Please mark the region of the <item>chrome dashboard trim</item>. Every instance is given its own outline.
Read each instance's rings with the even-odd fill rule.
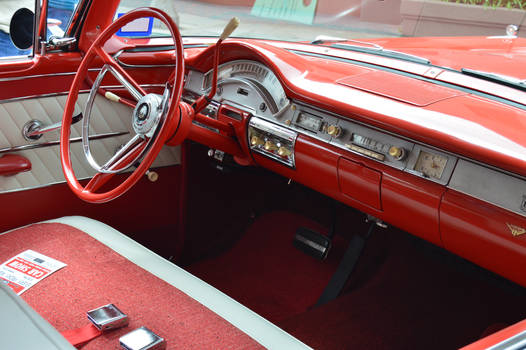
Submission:
[[[412,175],[441,184],[446,187],[521,216],[526,218],[526,212],[521,210],[522,196],[526,194],[526,177],[450,152],[379,128],[332,113],[324,111],[318,108],[295,101],[293,103],[296,107],[296,112],[302,108],[308,108],[324,115],[329,115],[344,121],[362,126],[413,144],[406,166],[398,169]],[[416,160],[409,157],[419,156],[413,151],[421,149],[427,150],[449,157],[444,174],[441,180],[434,180],[423,176],[410,168],[415,164]],[[392,165],[353,151],[343,145],[338,145],[308,131],[293,129],[299,134],[311,137],[343,150],[375,161],[393,167]],[[469,171],[485,175],[488,171],[494,177],[501,178],[492,182],[492,188],[489,188],[483,178],[478,182],[479,186],[474,186],[473,178],[464,173]],[[502,191],[499,190],[503,183],[512,188],[506,191],[507,195],[500,199]],[[508,198],[515,198],[515,202],[508,202]],[[284,123],[281,119],[278,123]],[[466,166],[470,169],[462,169]]]
[[[250,150],[272,159],[277,162],[290,168],[295,169],[295,144],[297,139],[298,133],[288,128],[279,125],[257,116],[252,116],[248,122],[247,137],[250,138],[252,133],[256,131],[258,137],[263,136],[266,138],[262,141],[274,143],[276,148],[283,146],[291,152],[283,158],[266,149],[266,145],[263,147],[256,145],[251,145],[250,140],[248,141]]]
[[[268,132],[290,141],[294,141],[298,134],[294,131],[268,121],[258,116],[255,116],[250,119],[249,125],[257,128],[266,132]]]
[[[55,141],[43,142],[39,143],[29,144],[11,147],[0,149],[0,154],[14,152],[22,151],[46,147],[55,146],[60,144],[60,139]],[[122,136],[130,133],[127,131],[125,132],[116,132],[100,134],[97,134],[90,136],[90,140],[96,140],[108,138]],[[75,138],[71,138],[70,141],[72,143],[82,142],[82,137],[77,137]]]
[[[521,216],[526,217],[526,212],[521,209],[524,200],[523,196],[526,195],[526,181],[521,179],[481,165],[460,158],[457,165],[450,182],[448,188],[470,196],[503,209],[510,211]]]

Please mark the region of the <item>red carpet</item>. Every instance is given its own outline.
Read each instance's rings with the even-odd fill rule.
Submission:
[[[510,325],[526,317],[525,290],[503,280],[425,242],[393,228],[375,230],[369,241],[343,296],[320,307],[312,308],[335,269],[347,244],[340,238],[335,241],[328,261],[320,262],[295,249],[291,243],[297,227],[301,225],[322,230],[317,224],[304,217],[288,212],[273,212],[259,217],[232,249],[218,258],[203,261],[191,266],[189,270],[268,319],[315,349],[454,349],[470,343],[480,338],[489,326],[496,324]],[[357,223],[348,222],[340,229],[363,230]]]
[[[86,317],[86,311],[113,302],[130,317],[130,323],[128,327],[107,333],[85,345],[82,349],[120,349],[118,338],[136,328],[146,326],[167,340],[167,349],[211,349],[226,348],[233,349],[262,348],[256,342],[226,321],[180,291],[135,265],[81,231],[62,224],[39,224],[20,229],[0,236],[0,261],[3,262],[28,248],[68,264],[68,266],[43,280],[22,295],[26,302],[30,305],[58,330],[62,331],[83,326],[89,323]]]
[[[280,327],[317,349],[455,349],[466,345],[489,333],[485,330],[492,324],[499,323],[510,325],[526,317],[525,294],[523,290],[481,270],[428,244],[395,229],[376,230],[370,240],[346,294],[330,303],[278,323]]]
[[[336,239],[335,249],[330,253],[327,260],[320,261],[294,248],[292,242],[297,228],[301,226],[325,233],[326,229],[305,217],[287,212],[273,212],[259,217],[237,244],[225,254],[217,258],[203,261],[193,265],[187,270],[206,281],[269,320],[275,322],[305,311],[316,302],[337,266],[345,248],[341,238]]]

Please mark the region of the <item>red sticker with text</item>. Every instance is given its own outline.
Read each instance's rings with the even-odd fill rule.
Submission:
[[[8,285],[13,291],[19,295],[29,288],[31,287],[41,280],[67,265],[61,262],[34,251],[30,250],[26,250],[1,265],[0,266],[0,281]]]

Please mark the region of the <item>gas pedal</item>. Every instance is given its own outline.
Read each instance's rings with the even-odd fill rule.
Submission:
[[[330,238],[326,236],[314,231],[304,227],[300,227],[296,232],[294,239],[293,244],[296,248],[313,257],[320,260],[324,260],[327,256],[332,245]]]

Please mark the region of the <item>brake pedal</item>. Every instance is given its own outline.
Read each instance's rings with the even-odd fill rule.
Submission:
[[[294,239],[293,244],[296,248],[313,257],[320,260],[324,260],[327,256],[331,247],[331,239],[328,237],[319,233],[303,227],[300,227],[296,232]]]

